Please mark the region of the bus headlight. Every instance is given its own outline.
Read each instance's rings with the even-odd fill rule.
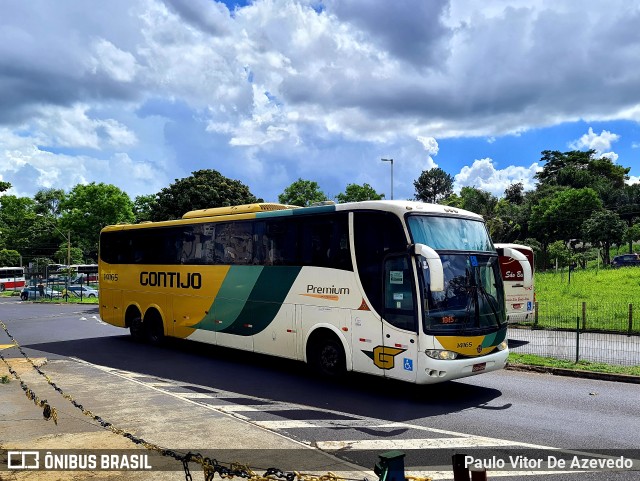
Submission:
[[[508,345],[508,343],[505,339],[505,341],[502,341],[497,347],[498,350],[501,351],[507,349]]]
[[[452,351],[444,350],[426,350],[425,353],[428,356],[434,359],[443,360],[452,360],[457,358],[458,353]]]

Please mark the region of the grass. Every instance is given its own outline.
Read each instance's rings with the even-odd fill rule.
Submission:
[[[529,354],[518,354],[511,352],[509,354],[509,363],[519,365],[527,365],[574,370],[627,375],[640,376],[640,366],[623,366],[585,361],[580,361],[577,363],[570,361],[545,357]]]
[[[82,300],[78,297],[74,296],[70,296],[68,301],[62,298],[37,298],[36,300],[30,299],[30,302],[43,303],[48,303],[59,304],[63,303],[86,304],[98,304],[99,300],[98,298],[93,298],[83,297]],[[20,295],[20,291],[5,291],[0,293],[0,297],[7,297],[18,296]]]
[[[640,306],[637,302],[640,297],[640,268],[630,267],[618,269],[579,269],[572,272],[570,279],[568,270],[540,272],[535,273],[535,288],[538,305],[538,320],[540,327],[575,329],[577,318],[579,318],[581,330],[629,332],[630,304],[637,303],[632,308],[632,318],[631,333],[640,333]],[[585,316],[583,320],[582,305],[583,301],[586,306]]]
[[[8,375],[2,375],[4,376],[0,376],[0,384],[8,384],[10,381],[10,379]]]

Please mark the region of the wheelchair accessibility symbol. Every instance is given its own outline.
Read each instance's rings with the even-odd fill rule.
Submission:
[[[411,371],[413,371],[413,361],[411,360],[412,359],[404,358],[403,362],[404,368],[404,370]]]

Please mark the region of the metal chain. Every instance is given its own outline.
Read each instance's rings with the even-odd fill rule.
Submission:
[[[173,450],[166,449],[147,441],[113,425],[90,411],[65,392],[42,371],[25,352],[14,337],[10,333],[6,325],[0,320],[0,325],[24,357],[40,375],[44,377],[50,386],[84,414],[97,422],[104,428],[150,450],[157,452],[163,456],[172,458],[178,461],[182,462],[186,481],[192,481],[192,476],[189,467],[189,462],[195,462],[202,467],[206,481],[211,481],[216,473],[222,478],[240,477],[254,481],[274,481],[274,477],[290,481],[296,480],[301,481],[368,481],[367,478],[357,479],[341,478],[330,472],[320,476],[306,473],[292,472],[284,472],[277,468],[268,468],[264,475],[259,475],[246,465],[231,462],[229,467],[222,465],[215,459],[204,457],[199,453],[188,453],[183,455]],[[0,353],[0,358],[4,361],[12,375],[19,379],[29,399],[34,399],[35,404],[43,406],[45,418],[48,413],[57,425],[57,411],[45,401],[41,401],[23,382]]]
[[[28,386],[11,366],[2,354],[0,352],[0,358],[5,364],[10,373],[17,380],[18,380],[27,398],[33,401],[35,405],[43,409],[43,416],[46,421],[52,419],[57,426],[57,410],[48,403],[46,399],[42,400],[37,396],[33,390],[28,387]]]

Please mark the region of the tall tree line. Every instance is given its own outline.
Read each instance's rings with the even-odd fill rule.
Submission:
[[[454,193],[454,178],[440,167],[424,171],[414,182],[415,200],[443,204],[471,211],[483,215],[494,242],[518,242],[530,245],[536,249],[542,266],[556,259],[584,264],[599,252],[604,262],[609,263],[611,246],[627,245],[630,251],[634,242],[640,241],[640,184],[626,185],[630,168],[619,166],[606,157],[597,157],[594,150],[561,152],[544,150],[541,155],[542,169],[536,175],[537,184],[534,190],[525,191],[522,183],[513,183],[498,197],[477,187],[463,187],[459,193]],[[116,186],[100,183],[77,185],[68,192],[56,189],[43,189],[30,198],[5,195],[11,184],[0,182],[0,225],[0,265],[18,265],[36,261],[66,263],[70,240],[72,263],[88,263],[97,261],[99,233],[104,226],[112,224],[177,219],[189,210],[261,202],[246,185],[210,169],[193,172],[191,176],[180,179],[155,194],[131,198]],[[305,206],[331,199],[315,181],[298,178],[277,197],[280,203]],[[347,202],[384,199],[384,195],[365,184],[348,184],[343,192],[332,196],[336,202]]]

